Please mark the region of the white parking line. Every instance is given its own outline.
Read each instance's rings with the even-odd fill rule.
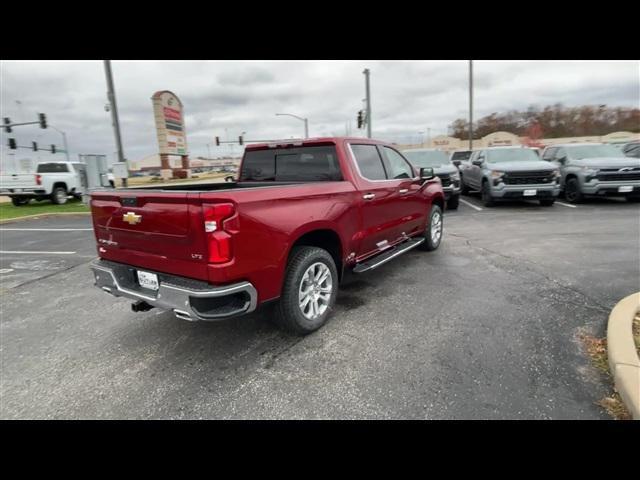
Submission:
[[[0,228],[0,231],[92,231],[92,228],[50,228],[51,229],[45,228]]]
[[[560,205],[564,205],[562,206],[573,208],[577,208],[577,206],[575,205],[567,204],[562,202],[556,201],[555,203],[556,203]]]
[[[45,254],[56,255],[54,254],[67,255],[75,254],[78,252],[72,251],[0,251],[0,254]]]
[[[478,207],[473,204],[462,199],[458,200],[466,205],[471,207],[478,211],[482,211],[483,209],[479,207]]]

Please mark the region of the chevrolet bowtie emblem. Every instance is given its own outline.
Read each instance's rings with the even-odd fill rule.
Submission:
[[[124,214],[122,218],[124,222],[126,222],[132,225],[139,224],[142,220],[142,216],[138,215],[133,212],[126,212],[128,213]]]

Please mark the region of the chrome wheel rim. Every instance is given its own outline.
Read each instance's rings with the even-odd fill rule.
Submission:
[[[304,317],[310,320],[314,320],[323,315],[329,306],[332,293],[332,277],[330,269],[323,263],[317,262],[308,267],[303,275],[299,287],[299,307]]]
[[[565,195],[567,199],[567,200],[572,201],[577,197],[577,190],[574,185],[573,182],[569,182],[566,187],[565,190]]]
[[[59,189],[56,193],[56,198],[57,202],[61,204],[66,202],[66,194],[64,191],[60,190]]]
[[[442,233],[442,217],[440,212],[435,212],[432,217],[431,226],[431,239],[433,244],[438,244],[440,240]]]

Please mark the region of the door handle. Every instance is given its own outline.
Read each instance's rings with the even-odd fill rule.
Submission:
[[[399,192],[400,194],[404,194],[408,192],[408,189],[404,188],[406,189],[400,189]]]
[[[368,193],[363,195],[363,199],[368,200],[372,199],[376,196],[375,195],[374,193]]]

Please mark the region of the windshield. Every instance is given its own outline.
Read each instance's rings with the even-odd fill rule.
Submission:
[[[403,154],[412,164],[418,167],[438,167],[449,163],[447,156],[444,152],[440,151],[404,151]]]
[[[467,160],[471,157],[472,151],[460,151],[458,152],[454,152],[452,156],[452,160]]]
[[[581,159],[601,157],[620,157],[622,152],[612,145],[606,145],[602,144],[600,145],[596,144],[594,145],[570,146],[565,147],[568,152],[569,157],[576,159]]]
[[[537,154],[533,150],[525,148],[506,148],[504,149],[489,150],[486,152],[487,156],[487,161],[491,163],[496,163],[518,161],[538,161],[540,160]]]

